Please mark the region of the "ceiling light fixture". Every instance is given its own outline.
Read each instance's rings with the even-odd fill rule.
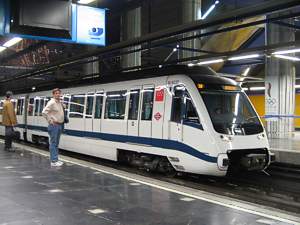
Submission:
[[[78,3],[81,4],[88,4],[95,1],[96,0],[79,0]]]
[[[217,59],[213,60],[205,61],[197,63],[198,65],[202,65],[211,64],[224,62],[224,60],[222,59]]]
[[[7,47],[8,48],[16,44],[22,40],[24,39],[17,37],[15,37],[5,43],[4,45],[3,43],[3,47]]]
[[[287,50],[277,51],[271,54],[276,55],[285,54],[296,53],[300,52],[300,49],[289,49],[291,50]]]
[[[251,92],[252,91],[265,90],[265,87],[250,87]]]
[[[228,58],[228,60],[233,61],[237,60],[241,60],[255,58],[260,57],[260,55],[258,54],[253,54],[249,55],[239,56]]]
[[[277,55],[273,55],[277,58],[284,59],[294,61],[300,61],[300,58],[296,57],[293,57],[284,55],[276,54]]]
[[[0,46],[0,52],[4,51],[6,48],[2,46]]]
[[[248,67],[242,74],[242,76],[247,76],[250,70],[250,67]]]

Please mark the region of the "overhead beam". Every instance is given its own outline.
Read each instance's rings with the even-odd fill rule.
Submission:
[[[280,21],[273,21],[275,22],[271,22],[278,25],[284,26],[295,29],[299,30],[300,28],[300,26],[293,24],[291,24],[286,22]]]
[[[160,31],[151,33],[142,37],[132,39],[118,43],[84,54],[67,59],[60,62],[51,64],[32,71],[31,72],[19,75],[15,78],[20,79],[25,78],[46,71],[50,69],[75,62],[81,59],[99,55],[113,51],[119,50],[128,47],[150,42],[152,41],[170,37],[176,35],[215,26],[234,21],[265,14],[285,10],[300,5],[300,0],[287,0],[283,1],[273,0],[267,2],[233,11],[228,14],[217,16],[211,19],[195,21],[187,24],[177,26]],[[12,81],[14,79],[7,79],[0,82],[1,83]]]

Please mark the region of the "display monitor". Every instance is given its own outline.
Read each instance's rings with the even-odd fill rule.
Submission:
[[[10,32],[12,33],[29,35],[71,39],[72,10],[72,1],[68,0],[12,0],[11,3],[11,28]]]

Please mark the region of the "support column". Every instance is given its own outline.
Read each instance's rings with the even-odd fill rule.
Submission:
[[[201,4],[202,0],[183,0],[182,3],[182,20],[183,24],[198,20],[201,18]],[[199,39],[195,39],[187,41],[181,43],[180,46],[184,48],[195,49],[200,49],[201,45],[201,40]],[[199,54],[200,53],[196,52],[185,50],[180,50],[179,58],[185,58],[189,57],[198,56]],[[183,37],[187,37],[193,35],[194,35],[198,32],[191,32],[183,35]]]
[[[88,63],[84,65],[84,69],[85,75],[99,74],[100,68],[99,61],[93,61],[95,62]],[[88,46],[87,49],[87,51],[91,51],[96,49],[96,48],[92,46]],[[98,58],[97,57],[91,57],[90,60],[94,60]]]
[[[122,17],[122,32],[121,37],[123,41],[126,40],[141,36],[141,7],[134,9],[127,12],[125,16]],[[141,64],[141,51],[125,55],[122,58],[122,67],[129,67],[140,66]],[[139,49],[140,47],[141,46],[136,46],[134,47],[128,48],[125,50],[130,50]]]
[[[272,57],[266,59],[265,98],[265,103],[266,115],[273,115],[274,117],[266,120],[266,125],[267,133],[270,138],[283,138],[292,137],[294,130],[294,119],[287,117],[275,117],[278,116],[283,116],[294,115],[295,105],[295,67],[293,62],[283,59],[276,58],[272,56]],[[266,44],[274,44],[286,42],[295,41],[295,31],[291,28],[285,27],[270,23],[266,25]],[[291,19],[284,22],[292,23]]]

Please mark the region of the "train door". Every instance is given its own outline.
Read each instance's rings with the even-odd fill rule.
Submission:
[[[35,126],[39,124],[39,120],[38,118],[39,114],[40,98],[41,97],[35,97],[34,100],[34,108],[33,121],[33,125],[35,125]]]
[[[144,85],[143,88],[142,93],[142,97],[141,112],[139,124],[139,136],[144,137],[152,137],[152,118],[153,110],[154,90],[154,85]]]
[[[128,125],[127,123],[128,129],[127,128],[128,133],[126,133],[130,136],[138,136],[139,134],[139,122],[138,118],[139,118],[140,97],[141,87],[138,86],[131,89],[130,90],[129,95],[130,93],[129,100],[128,119]]]
[[[159,86],[155,87],[154,101],[153,110],[152,129],[152,138],[161,139],[163,138],[163,124],[165,112],[165,90],[164,86]]]
[[[74,130],[82,131],[84,128],[84,120],[85,100],[85,94],[72,94],[71,97],[70,101],[69,118],[69,122],[66,127],[67,129]]]
[[[181,142],[182,140],[183,117],[184,111],[184,105],[185,87],[182,85],[177,85],[173,87],[173,91],[172,92],[173,94],[172,99],[172,103],[171,118],[169,122],[169,139]]]
[[[101,120],[103,112],[102,113],[103,109],[104,91],[102,90],[97,90],[95,96],[95,102],[93,124],[93,131],[96,132],[101,132]]]
[[[95,93],[93,92],[88,92],[86,96],[86,100],[85,115],[84,119],[85,121],[85,131],[92,132],[93,132],[93,114],[95,97]]]

